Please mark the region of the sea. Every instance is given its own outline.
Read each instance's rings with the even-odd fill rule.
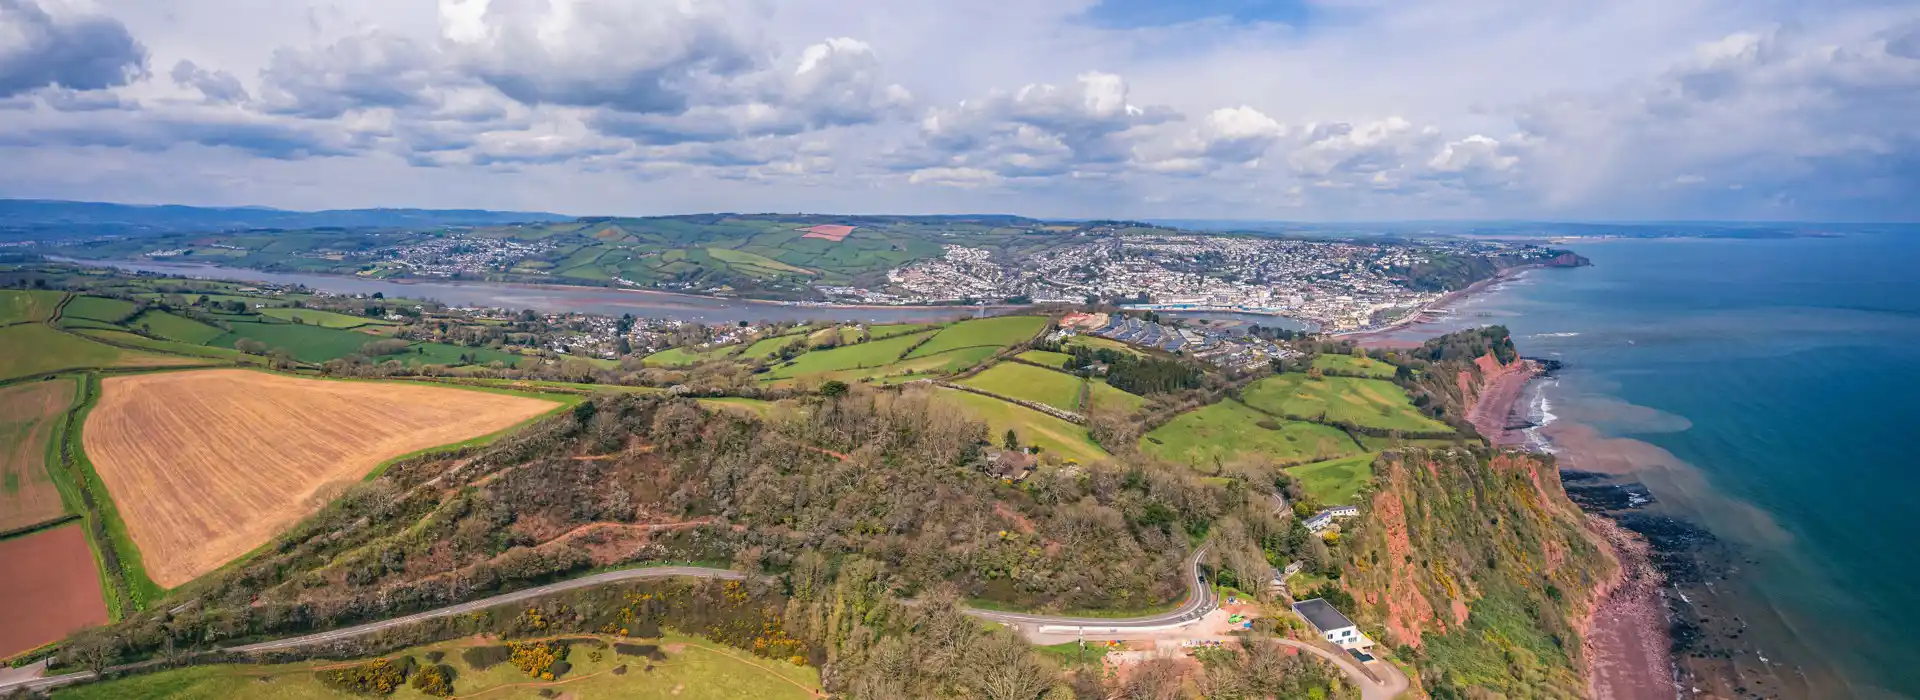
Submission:
[[[1563,368],[1530,386],[1525,415],[1534,447],[1558,453],[1562,467],[1621,473],[1644,484],[1656,502],[1644,510],[1697,525],[1716,539],[1719,571],[1674,594],[1687,596],[1715,638],[1701,646],[1737,678],[1732,683],[1757,697],[1920,698],[1920,442],[1920,260],[1920,227],[1850,227],[1843,235],[1772,240],[1623,239],[1565,243],[1594,262],[1590,268],[1534,270],[1457,306],[1439,324],[1405,331],[1406,340],[1465,326],[1503,324],[1511,330],[1522,355],[1559,360]]]

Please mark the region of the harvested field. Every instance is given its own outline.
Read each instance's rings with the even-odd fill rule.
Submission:
[[[173,587],[189,581],[261,545],[389,458],[502,430],[556,407],[553,402],[515,396],[413,384],[313,380],[245,370],[205,370],[107,378],[82,431],[82,443],[144,558],[149,576],[162,587]]]
[[[9,562],[0,571],[0,635],[0,656],[8,656],[57,640],[78,629],[108,622],[108,613],[100,586],[98,570],[92,557],[82,528],[78,525],[68,525],[27,536],[0,541],[0,562]]]
[[[817,225],[800,230],[808,232],[801,238],[815,238],[838,242],[842,241],[850,235],[857,227],[844,225]]]
[[[27,383],[0,389],[0,532],[12,531],[62,517],[65,512],[59,492],[51,478],[45,462],[49,437],[70,406],[77,384],[70,377],[57,380]]]

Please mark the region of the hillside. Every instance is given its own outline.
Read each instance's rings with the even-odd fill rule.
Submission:
[[[1356,620],[1417,661],[1425,688],[1436,698],[1467,697],[1467,688],[1493,689],[1510,698],[1569,698],[1585,696],[1579,623],[1594,592],[1618,565],[1585,528],[1583,515],[1567,498],[1551,461],[1537,456],[1472,449],[1390,452],[1375,462],[1376,491],[1363,503],[1361,516],[1339,536],[1343,558],[1340,585],[1356,598]]]

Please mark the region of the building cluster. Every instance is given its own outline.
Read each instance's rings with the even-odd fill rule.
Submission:
[[[558,244],[542,240],[526,240],[458,235],[447,235],[404,245],[384,247],[361,251],[315,251],[320,255],[334,259],[375,262],[383,267],[402,270],[411,275],[427,277],[453,277],[514,269],[518,273],[547,274],[541,270],[515,268],[521,261],[540,258],[558,250]]]
[[[1447,242],[1420,244],[1285,240],[1263,238],[1152,233],[1140,235],[1091,237],[1084,243],[1055,248],[1019,260],[1001,259],[988,250],[949,245],[942,257],[914,262],[892,270],[888,277],[895,303],[920,303],[1017,298],[1045,301],[1118,300],[1143,309],[1226,311],[1277,315],[1314,322],[1327,331],[1356,330],[1407,314],[1437,299],[1439,294],[1411,289],[1402,281],[1404,272],[1438,254],[1465,253],[1488,244]]]
[[[1080,332],[1117,341],[1185,355],[1228,369],[1250,369],[1268,364],[1273,360],[1291,357],[1298,352],[1265,339],[1247,336],[1236,336],[1224,331],[1207,328],[1176,327],[1121,314],[1075,314],[1063,317],[1060,330],[1050,339],[1058,342]]]

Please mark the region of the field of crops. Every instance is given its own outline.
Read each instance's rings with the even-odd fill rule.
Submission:
[[[311,512],[387,458],[502,430],[554,408],[556,403],[523,397],[418,384],[313,380],[235,369],[118,376],[104,379],[102,392],[82,431],[84,449],[117,505],[130,534],[147,563],[147,574],[162,587],[178,586],[254,548]]]
[[[1333,459],[1359,454],[1361,449],[1346,433],[1336,428],[1310,423],[1277,420],[1232,400],[1225,400],[1181,415],[1143,437],[1140,443],[1140,450],[1171,462],[1186,464],[1210,471],[1216,463],[1226,463],[1245,458],[1263,458],[1282,463],[1294,463]]]
[[[26,383],[0,388],[0,532],[12,531],[63,517],[66,513],[60,494],[47,469],[48,441],[72,402],[77,384],[71,377],[56,380]]]
[[[938,390],[938,397],[961,407],[970,416],[987,424],[990,439],[997,445],[1009,429],[1013,430],[1022,445],[1039,446],[1044,452],[1082,463],[1090,463],[1106,459],[1109,455],[1090,439],[1084,427],[1034,410],[989,397],[968,392],[942,388]]]
[[[22,537],[0,540],[0,571],[0,639],[0,656],[9,656],[59,639],[83,627],[105,624],[109,619],[98,572],[81,525],[61,526]]]
[[[1316,381],[1301,373],[1289,373],[1263,379],[1249,386],[1243,393],[1243,399],[1249,405],[1273,414],[1310,419],[1322,417],[1326,420],[1382,429],[1427,433],[1449,433],[1451,428],[1422,414],[1414,407],[1403,389],[1387,381],[1330,376]]]
[[[932,355],[960,348],[985,346],[1002,348],[1030,340],[1044,328],[1048,321],[1044,316],[1005,316],[958,322],[942,330],[925,344],[913,351],[912,357]]]

